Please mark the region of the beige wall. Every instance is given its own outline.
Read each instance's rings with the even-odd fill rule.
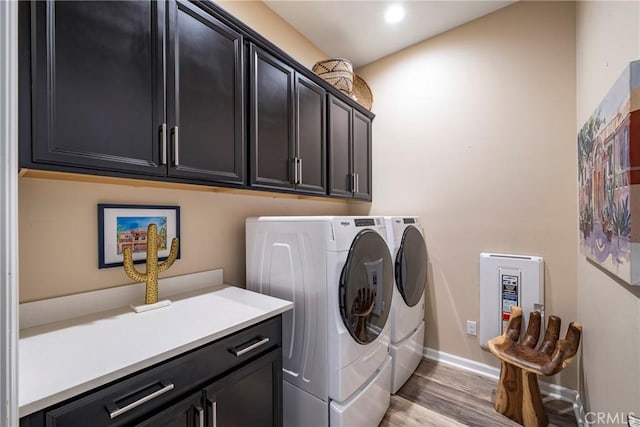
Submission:
[[[581,390],[588,410],[612,414],[634,412],[640,415],[640,287],[631,287],[620,282],[585,260],[584,256],[578,256],[578,285],[577,290],[579,319],[584,323],[584,337],[582,345],[582,367]],[[640,59],[640,1],[620,2],[589,2],[579,2],[577,8],[577,49],[577,120],[575,128],[576,134],[629,62]]]
[[[278,215],[347,214],[346,202],[288,199],[260,196],[163,189],[25,178],[19,178],[19,198],[20,302],[104,288],[132,282],[120,268],[98,270],[97,265],[97,203],[177,204],[181,206],[182,222],[182,259],[160,276],[165,277],[216,268],[224,268],[226,282],[244,286],[244,219],[249,216],[262,215]],[[278,45],[308,67],[326,56],[261,2],[230,2],[222,4],[248,25]]]
[[[423,219],[430,259],[430,272],[427,286],[426,343],[428,347],[497,366],[494,356],[480,348],[477,338],[465,335],[466,319],[479,321],[479,252],[494,252],[539,255],[545,258],[545,285],[547,314],[557,314],[565,321],[576,320],[576,229],[575,56],[575,10],[573,2],[520,2],[439,36],[382,59],[359,70],[371,87],[374,95],[373,164],[374,172],[372,214],[418,214]],[[577,369],[575,365],[551,380],[575,389]],[[366,213],[366,205],[350,211]]]
[[[244,221],[246,217],[264,215],[297,215],[346,214],[346,202],[289,199],[250,195],[135,187],[127,186],[21,178],[19,184],[20,256],[20,298],[22,302],[110,287],[132,282],[121,268],[98,269],[97,234],[97,203],[104,203],[180,205],[181,209],[181,259],[160,277],[166,277],[223,267],[225,282],[244,286],[245,260]]]
[[[292,27],[278,15],[272,12],[262,1],[214,0],[222,7],[254,30],[285,51],[300,63],[310,68],[319,60],[327,58],[329,56],[323,52]]]

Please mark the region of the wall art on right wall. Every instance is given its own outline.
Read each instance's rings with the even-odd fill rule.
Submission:
[[[634,61],[627,66],[622,74],[578,133],[578,168],[580,248],[584,255],[623,280],[633,285],[640,285],[640,61]]]

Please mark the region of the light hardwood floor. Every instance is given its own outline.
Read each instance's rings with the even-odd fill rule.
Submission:
[[[451,426],[510,427],[520,425],[496,412],[492,403],[497,381],[466,371],[424,359],[413,375],[396,394],[391,396],[391,405],[379,427],[401,426],[406,427],[424,427],[428,426],[441,427]],[[570,403],[543,396],[551,426],[578,426]]]

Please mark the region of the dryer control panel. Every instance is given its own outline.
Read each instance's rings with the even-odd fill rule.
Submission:
[[[356,227],[362,227],[375,226],[376,224],[374,218],[357,218],[353,220]]]

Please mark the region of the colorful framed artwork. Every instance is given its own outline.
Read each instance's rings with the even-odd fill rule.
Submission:
[[[579,216],[580,250],[585,256],[629,284],[640,285],[640,60],[629,64],[578,133],[578,152]]]
[[[151,223],[156,223],[158,231],[158,256],[160,261],[165,260],[169,255],[172,238],[180,238],[180,206],[119,205],[113,204],[98,204],[98,260],[99,268],[109,268],[123,265],[123,249],[128,246],[132,248],[134,263],[142,263],[146,261],[147,226]],[[178,251],[178,260],[180,257],[180,251]]]

